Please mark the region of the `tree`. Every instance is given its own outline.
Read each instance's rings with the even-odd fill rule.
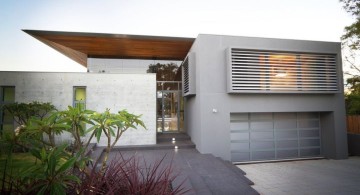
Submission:
[[[96,113],[98,112],[93,113],[90,117],[94,123],[93,127],[89,129],[89,132],[93,131],[92,132],[90,139],[95,135],[98,143],[103,133],[106,137],[107,143],[105,150],[104,158],[102,161],[102,168],[103,170],[106,166],[109,154],[112,149],[118,141],[125,131],[126,132],[129,128],[136,129],[139,125],[146,129],[145,125],[142,120],[140,120],[141,115],[135,115],[130,113],[125,110],[120,111],[116,114],[110,112],[110,109],[106,109],[106,111],[102,113]],[[114,137],[114,139],[111,138]]]
[[[360,47],[360,0],[339,0],[344,4],[343,6],[345,10],[353,16],[355,17],[355,21],[350,25],[345,27],[345,33],[342,37],[343,41],[347,42],[351,49],[359,49]]]
[[[345,34],[341,37],[343,42],[343,49],[347,49],[346,51],[347,55],[345,56],[344,61],[350,68],[351,71],[345,71],[345,74],[350,77],[346,80],[348,89],[351,91],[345,96],[347,114],[360,114],[360,66],[358,65],[357,58],[359,57],[360,51],[360,0],[340,0],[343,4],[344,9],[354,17],[355,21],[350,25],[345,27]]]
[[[67,129],[72,135],[74,139],[73,146],[73,152],[78,152],[83,146],[86,148],[89,144],[93,136],[93,134],[88,140],[85,145],[83,143],[82,139],[86,134],[86,124],[93,124],[90,119],[89,116],[95,112],[90,110],[85,110],[80,106],[73,107],[68,105],[68,109],[64,111],[60,112],[60,114],[67,125],[71,126],[69,127],[71,128]]]
[[[55,106],[50,103],[42,103],[35,101],[34,102],[28,103],[17,103],[17,102],[9,104],[4,105],[3,109],[9,112],[13,117],[15,121],[18,125],[25,125],[28,121],[30,118],[34,118],[34,117],[41,120],[51,112],[56,110]]]
[[[148,69],[147,72],[148,73],[156,73],[156,80],[159,81],[174,81],[175,79],[179,68],[177,64],[173,63],[163,64],[158,63],[156,64],[150,64]]]

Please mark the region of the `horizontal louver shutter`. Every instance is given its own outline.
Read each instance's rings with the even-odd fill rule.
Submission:
[[[327,92],[325,93],[338,91],[336,64],[336,55],[331,54],[298,53],[267,51],[245,50],[244,49],[230,48],[229,72],[228,78],[229,86],[228,90],[230,93],[263,91],[274,92]]]
[[[195,53],[191,52],[189,52],[187,56],[183,62],[181,66],[182,66],[182,71],[183,89],[183,96],[188,96],[195,95],[196,88],[195,83],[196,85],[195,70]]]
[[[189,67],[188,58],[186,58],[183,63],[182,65],[183,65],[183,92],[184,94],[188,94],[189,92]]]

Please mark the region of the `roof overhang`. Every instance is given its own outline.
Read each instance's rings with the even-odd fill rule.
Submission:
[[[70,58],[87,68],[87,58],[109,58],[132,59],[145,59],[168,60],[182,60],[185,58],[193,43],[195,38],[166,37],[160,36],[148,36],[136,35],[114,34],[92,33],[71,32],[51,31],[28,30],[23,30],[23,31]]]

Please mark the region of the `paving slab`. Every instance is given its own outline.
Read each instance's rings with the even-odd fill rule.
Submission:
[[[120,154],[125,158],[132,156],[135,156],[140,159],[145,159],[148,165],[153,163],[165,157],[163,161],[163,165],[166,166],[172,163],[174,170],[180,174],[176,181],[172,183],[176,185],[185,180],[185,188],[192,190],[188,194],[216,194],[227,195],[260,194],[249,185],[249,180],[242,174],[238,173],[215,157],[208,154],[201,154],[195,149],[189,148],[191,149],[181,149],[173,150],[175,149],[157,150],[145,150],[117,151],[111,152],[109,156],[109,161],[110,161]]]
[[[265,195],[272,194],[350,194],[360,194],[360,157],[350,157],[349,159],[341,160],[331,160],[327,159],[281,162],[238,165],[239,168],[246,172],[246,176],[255,183],[252,187],[260,193]]]

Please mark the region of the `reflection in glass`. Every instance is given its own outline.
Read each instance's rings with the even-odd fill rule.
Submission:
[[[183,129],[184,110],[183,99],[181,96],[181,92],[180,88],[181,82],[158,82],[158,87],[169,86],[174,86],[168,90],[167,89],[157,91],[157,131],[159,132],[182,131]]]

